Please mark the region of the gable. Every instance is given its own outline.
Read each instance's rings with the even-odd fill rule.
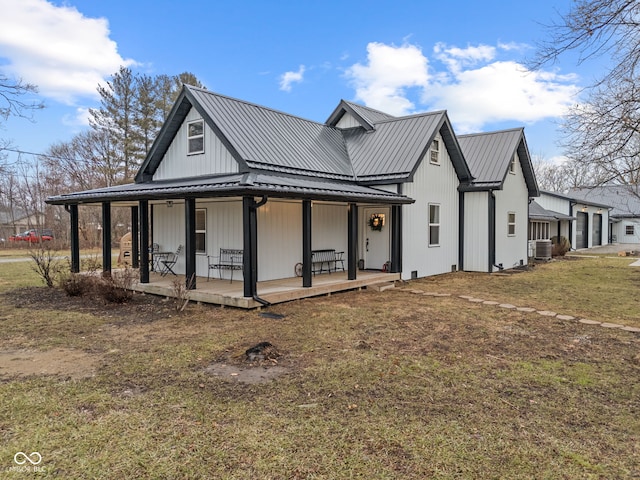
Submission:
[[[195,108],[191,107],[166,151],[153,176],[153,180],[165,180],[206,175],[230,174],[239,172],[239,166],[232,154],[207,123],[204,121],[204,153],[188,154],[188,130],[187,126],[191,121],[204,120]]]

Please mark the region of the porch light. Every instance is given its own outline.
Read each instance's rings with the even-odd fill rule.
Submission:
[[[168,208],[172,208],[173,206],[173,202],[172,200],[168,200],[166,203],[166,204]]]

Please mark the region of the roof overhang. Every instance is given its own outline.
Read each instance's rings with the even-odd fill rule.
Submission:
[[[47,198],[46,203],[56,205],[83,204],[95,204],[105,202],[128,202],[146,200],[159,200],[251,196],[266,196],[281,198],[319,200],[356,203],[399,204],[409,204],[415,202],[410,197],[376,188],[352,183],[310,178],[284,176],[259,173],[238,174],[136,183],[59,195]]]

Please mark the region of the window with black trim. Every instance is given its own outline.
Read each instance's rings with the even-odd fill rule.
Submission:
[[[515,212],[509,212],[508,215],[507,230],[508,236],[515,236],[516,232],[516,216]]]
[[[188,154],[197,154],[204,153],[204,123],[202,119],[197,121],[189,122],[187,126]]]
[[[625,228],[625,235],[635,235],[635,230],[634,225],[626,225]]]
[[[195,230],[195,247],[196,253],[206,253],[206,209],[196,209]]]
[[[436,204],[429,204],[429,246],[440,246],[439,236],[440,238],[440,205]]]
[[[430,163],[432,164],[439,165],[440,163],[440,147],[439,149],[440,144],[439,140],[435,139],[434,139],[431,146],[430,151]]]

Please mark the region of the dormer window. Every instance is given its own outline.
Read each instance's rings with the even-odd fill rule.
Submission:
[[[187,124],[188,155],[204,153],[204,124],[203,120],[197,120],[199,121],[194,121]]]
[[[439,165],[440,163],[440,155],[439,140],[435,139],[432,143],[430,150],[430,163],[432,164]]]
[[[516,168],[517,156],[515,153],[514,155],[511,162],[509,166],[509,173],[511,174],[515,174],[516,172]]]

